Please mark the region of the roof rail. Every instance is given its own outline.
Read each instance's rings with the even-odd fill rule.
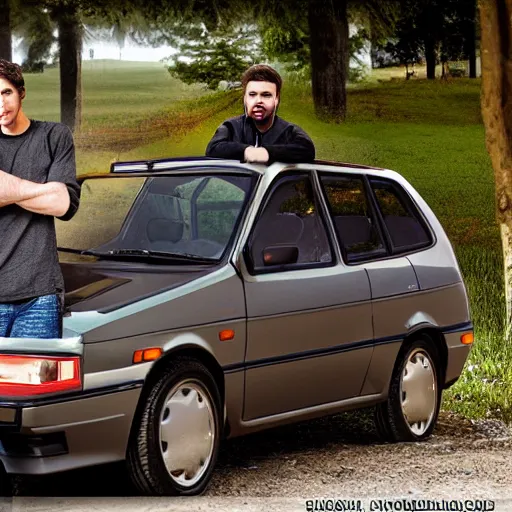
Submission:
[[[130,161],[122,161],[110,163],[110,173],[148,172],[168,169],[169,164],[199,161],[225,161],[229,159],[203,156],[190,156],[186,157],[178,157]],[[359,169],[386,170],[382,168],[351,163],[347,163],[329,160],[316,159],[312,163],[319,165],[329,165],[333,166]],[[238,163],[241,162],[237,160],[232,160]]]
[[[203,156],[195,156],[193,157],[179,157],[156,159],[112,162],[110,166],[110,172],[113,173],[140,172],[148,172],[165,169],[169,163],[182,162],[202,161],[209,160],[221,160],[223,159]]]
[[[330,165],[334,166],[361,169],[381,170],[383,171],[387,169],[379,167],[369,166],[360,164],[348,163],[341,162],[337,161],[326,160],[316,159],[313,163],[320,165]]]

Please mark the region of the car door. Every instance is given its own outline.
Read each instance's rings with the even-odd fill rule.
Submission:
[[[407,319],[414,313],[415,304],[414,295],[419,289],[415,270],[402,250],[404,236],[410,243],[412,238],[420,245],[425,243],[422,233],[417,233],[415,238],[405,233],[417,228],[410,223],[412,219],[403,217],[403,207],[387,188],[381,186],[382,181],[369,179],[364,175],[355,173],[351,174],[322,172],[319,177],[325,196],[345,262],[350,266],[365,269],[370,280],[374,333],[374,352],[361,395],[380,393],[385,389],[402,339],[406,330]]]
[[[367,270],[370,281],[372,299],[375,300],[410,293],[418,290],[418,284],[415,272],[408,259],[400,254],[401,244],[407,243],[404,237],[409,241],[408,230],[415,232],[415,226],[410,226],[411,219],[403,216],[403,208],[394,195],[378,181],[371,180],[367,183],[364,174],[321,173],[319,179],[325,195],[335,229],[346,263],[354,266],[359,265]],[[416,235],[419,244],[423,242],[422,233]],[[384,231],[391,231],[392,236],[387,239]],[[378,217],[382,218],[383,230],[379,224]]]
[[[433,238],[427,226],[405,190],[397,183],[391,180],[370,176],[368,183],[375,201],[377,215],[379,216],[388,242],[391,258],[382,262],[375,262],[375,266],[370,269],[370,280],[375,282],[376,293],[374,293],[374,322],[376,340],[393,336],[402,336],[406,330],[406,325],[411,316],[423,308],[419,293],[420,287],[415,270],[407,255],[430,246],[433,242]]]
[[[370,285],[365,269],[346,266],[340,261],[329,233],[314,177],[307,172],[278,176],[271,186],[249,236],[245,251],[247,264],[242,272],[246,297],[247,317],[247,337],[244,420],[254,419],[350,398],[359,395],[371,356],[373,335]],[[284,257],[273,266],[269,260],[270,248],[281,250]],[[293,261],[293,248],[298,248],[297,261]]]

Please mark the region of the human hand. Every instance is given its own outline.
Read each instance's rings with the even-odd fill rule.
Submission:
[[[245,149],[244,156],[245,161],[251,163],[267,163],[269,159],[269,155],[267,150],[262,147],[256,147],[250,146]]]

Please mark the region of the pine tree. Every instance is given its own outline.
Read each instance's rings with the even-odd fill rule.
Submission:
[[[221,81],[236,82],[248,66],[261,61],[263,57],[259,35],[255,27],[251,26],[244,26],[209,29],[202,24],[198,23],[184,26],[175,34],[174,43],[177,53],[168,69],[171,74],[188,84],[197,83],[205,83],[209,89],[216,89]]]

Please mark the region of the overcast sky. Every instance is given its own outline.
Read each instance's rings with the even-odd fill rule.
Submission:
[[[151,61],[155,62],[159,61],[163,58],[170,56],[173,52],[172,47],[167,46],[156,48],[138,46],[131,41],[127,40],[125,46],[121,52],[121,60],[136,61]],[[100,42],[84,42],[82,56],[83,60],[90,60],[90,50],[94,49],[94,59],[119,59],[119,48],[116,43]],[[21,65],[23,56],[16,48],[13,44],[13,61]]]

